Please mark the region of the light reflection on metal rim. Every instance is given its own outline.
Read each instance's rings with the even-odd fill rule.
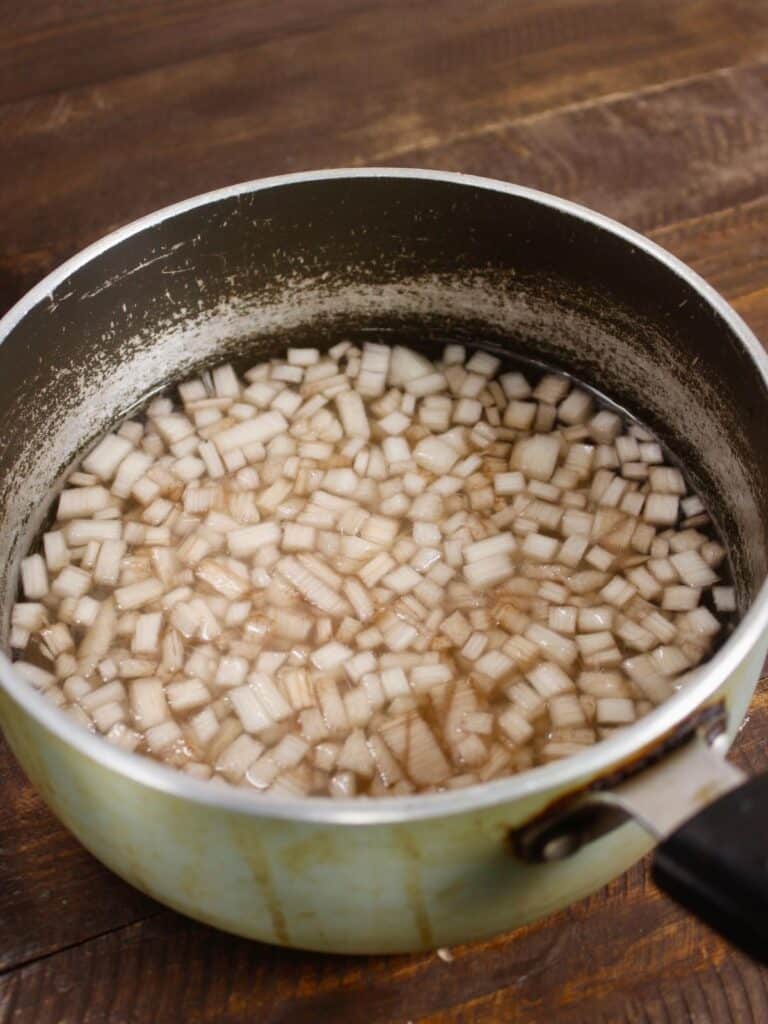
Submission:
[[[278,800],[232,788],[214,787],[151,760],[121,750],[86,731],[55,708],[14,673],[9,659],[0,651],[0,683],[12,699],[53,734],[98,763],[138,783],[197,804],[226,808],[254,818],[265,817],[350,825],[373,825],[441,817],[508,803],[544,790],[582,784],[658,740],[707,700],[746,657],[768,626],[768,582],[764,582],[755,600],[735,631],[714,657],[695,673],[695,680],[635,724],[578,755],[502,779],[456,791],[408,797],[353,798],[339,801],[319,796]],[[741,342],[768,387],[768,356],[750,329],[724,299],[696,273],[657,244],[606,216],[543,192],[477,176],[409,168],[364,168],[311,171],[260,179],[201,194],[142,217],[95,242],[45,277],[0,320],[0,344],[34,306],[48,298],[73,272],[130,237],[189,210],[243,194],[310,182],[343,178],[383,178],[424,180],[484,189],[522,198],[590,223],[647,253],[697,292]]]

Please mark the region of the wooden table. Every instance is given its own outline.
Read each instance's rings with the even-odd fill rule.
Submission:
[[[768,338],[768,7],[766,0],[393,0],[217,0],[72,0],[68,3],[0,3],[0,313],[55,264],[114,227],[181,197],[249,178],[312,167],[375,164],[424,166],[468,171],[532,185],[588,204],[649,234],[704,274],[763,337]],[[451,963],[434,956],[350,959],[282,951],[222,935],[169,912],[120,882],[84,852],[51,816],[6,752],[0,765],[0,1008],[1,1021],[47,1022],[257,1022],[261,1024],[425,1022],[712,1024],[768,1022],[768,975],[676,909],[654,889],[644,864],[557,916],[486,943],[455,949]],[[768,767],[768,686],[758,697],[734,758],[752,770]]]

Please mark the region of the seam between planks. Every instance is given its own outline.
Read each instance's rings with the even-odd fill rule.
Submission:
[[[140,926],[151,920],[163,915],[175,913],[165,906],[160,906],[158,909],[128,922],[92,934],[81,939],[66,943],[39,955],[23,958],[16,962],[0,968],[0,983],[4,982],[12,976],[26,968],[55,958],[70,951],[133,927]]]

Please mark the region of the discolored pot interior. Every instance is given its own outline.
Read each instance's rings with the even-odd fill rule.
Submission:
[[[637,236],[547,196],[453,176],[368,172],[361,175],[310,175],[227,190],[146,219],[97,245],[89,258],[73,260],[46,294],[34,293],[6,318],[0,353],[0,623],[6,636],[19,559],[44,518],[61,473],[78,451],[148,394],[200,366],[225,359],[253,362],[292,343],[329,346],[349,334],[428,347],[456,340],[548,364],[583,379],[653,427],[685,466],[715,514],[729,547],[743,611],[755,595],[768,568],[768,453],[763,440],[767,386],[735,324],[670,264],[651,254]]]

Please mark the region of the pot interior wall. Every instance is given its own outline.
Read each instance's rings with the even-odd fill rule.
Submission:
[[[589,222],[527,198],[453,182],[381,177],[290,182],[222,198],[145,227],[90,259],[29,310],[0,344],[0,597],[5,631],[21,555],[43,520],[59,477],[74,455],[145,396],[198,366],[229,358],[252,362],[290,343],[329,345],[350,333],[429,346],[456,340],[543,361],[582,378],[653,427],[692,474],[728,540],[743,609],[764,579],[768,562],[768,456],[763,439],[767,388],[742,343],[716,311],[688,283],[627,240]]]

